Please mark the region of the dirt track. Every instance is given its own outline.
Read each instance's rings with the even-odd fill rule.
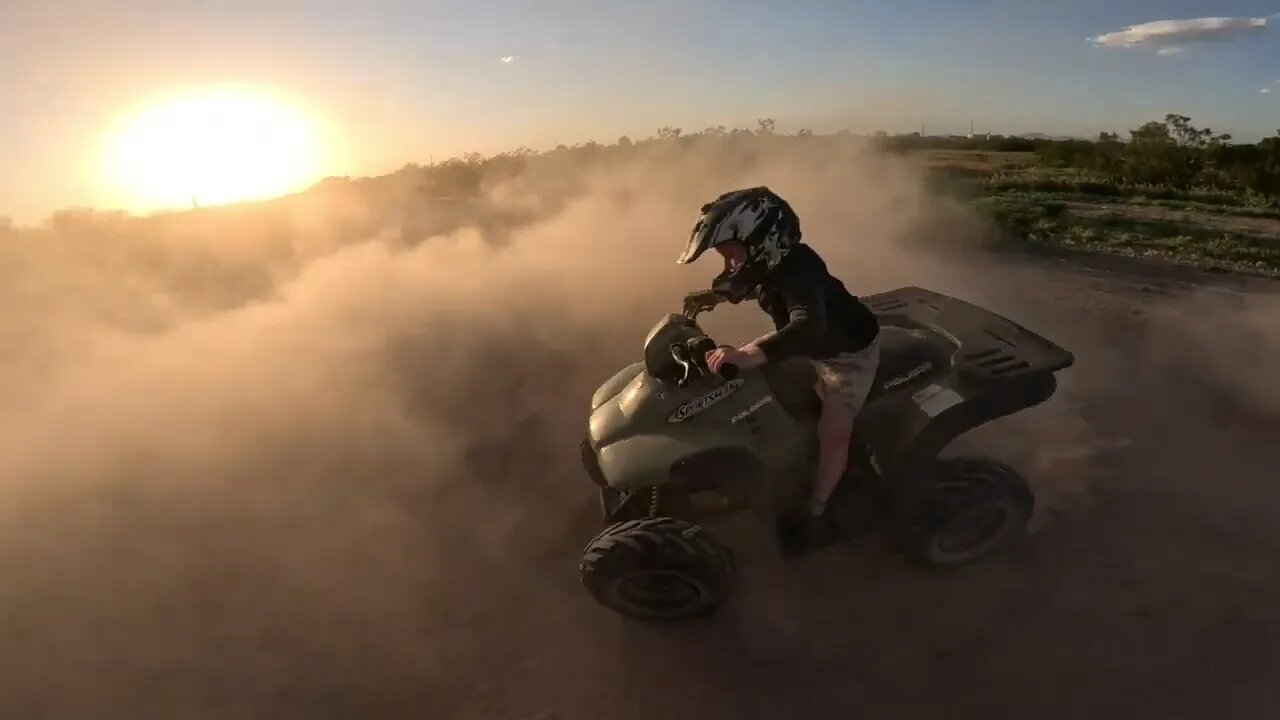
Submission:
[[[975,442],[1026,471],[1040,495],[1039,531],[1008,556],[950,577],[922,576],[872,541],[784,564],[749,526],[724,528],[745,566],[739,593],[726,614],[704,624],[654,628],[626,622],[593,605],[576,580],[578,552],[597,527],[591,488],[575,464],[577,417],[530,417],[511,432],[566,438],[557,448],[493,437],[475,448],[474,475],[448,491],[426,496],[361,477],[351,495],[385,494],[426,520],[412,534],[345,517],[340,506],[311,507],[309,489],[300,485],[290,514],[194,507],[178,495],[114,498],[130,508],[128,530],[84,522],[83,538],[34,567],[10,560],[0,599],[13,612],[0,620],[0,717],[29,718],[773,718],[786,716],[1004,718],[1258,718],[1280,712],[1280,540],[1273,531],[1280,512],[1280,432],[1273,406],[1243,402],[1231,388],[1199,382],[1190,348],[1164,345],[1153,309],[1186,291],[1102,273],[1014,266],[989,301],[1082,354],[1054,402],[984,432]],[[294,525],[316,517],[341,519],[344,545],[291,539]],[[73,575],[86,566],[106,573],[91,583]],[[1249,338],[1219,337],[1225,343],[1248,346]],[[1223,302],[1244,302],[1231,288]]]

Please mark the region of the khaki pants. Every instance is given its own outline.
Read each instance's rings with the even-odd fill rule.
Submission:
[[[813,361],[818,377],[818,385],[817,390],[825,403],[839,403],[849,409],[854,416],[860,411],[874,384],[880,358],[879,338],[857,353],[845,353],[826,359]]]

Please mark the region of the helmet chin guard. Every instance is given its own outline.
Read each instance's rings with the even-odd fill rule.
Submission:
[[[712,291],[736,304],[747,298],[760,283],[764,275],[764,268],[758,265],[747,265],[735,270],[726,270],[715,277],[712,284]]]

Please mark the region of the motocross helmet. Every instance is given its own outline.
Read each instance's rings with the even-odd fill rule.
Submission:
[[[786,201],[764,186],[730,191],[701,207],[701,215],[694,227],[687,248],[676,261],[681,264],[692,263],[708,250],[725,243],[739,243],[745,248],[746,260],[740,267],[726,270],[716,277],[712,289],[735,303],[739,302],[758,286],[766,273],[777,265],[793,246],[801,240],[799,218]]]

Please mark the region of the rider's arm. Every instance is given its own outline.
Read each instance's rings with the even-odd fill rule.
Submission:
[[[778,278],[776,284],[779,297],[786,309],[788,320],[783,327],[756,340],[752,344],[759,348],[769,362],[776,362],[797,355],[812,355],[816,353],[826,332],[827,320],[821,283],[812,281],[801,273],[788,273]]]
[[[742,300],[758,300],[760,296],[760,289],[758,285],[746,293],[742,298]],[[714,290],[709,289],[704,292],[714,295],[718,304],[719,303],[730,302],[729,298],[718,293]]]
[[[685,298],[686,307],[693,305],[701,306],[704,309],[710,309],[716,306],[731,301],[727,297],[718,293],[712,289],[707,289],[689,293]],[[755,287],[743,297],[743,300],[759,300],[759,287]]]
[[[711,310],[727,300],[710,289],[706,289],[689,293],[685,296],[683,310],[686,316],[692,317],[697,313]]]

